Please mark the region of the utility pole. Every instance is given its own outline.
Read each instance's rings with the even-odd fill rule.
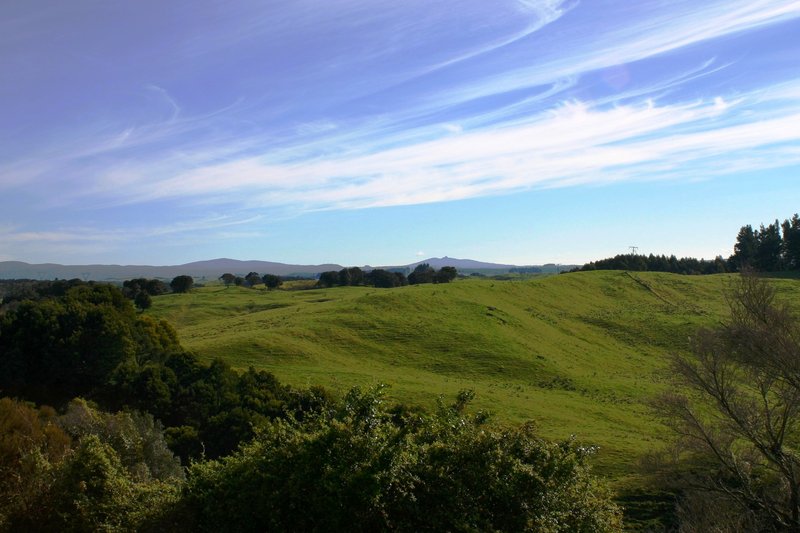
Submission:
[[[638,251],[638,247],[636,246],[629,246],[629,248],[631,252],[632,255],[636,255]]]

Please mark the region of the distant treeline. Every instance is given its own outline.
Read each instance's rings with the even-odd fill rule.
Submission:
[[[46,280],[12,279],[0,280],[0,308],[14,307],[18,302],[65,296],[70,289],[81,286],[87,286],[92,287],[109,285],[103,282],[85,281],[76,278],[68,280]],[[151,305],[151,297],[174,292],[186,292],[195,286],[192,276],[181,275],[176,277],[168,284],[158,279],[137,278],[124,281],[122,285],[122,294],[133,302],[139,309],[148,309]]]
[[[728,262],[721,257],[709,260],[690,258],[678,258],[673,256],[657,255],[621,254],[614,257],[588,263],[582,267],[571,270],[570,272],[600,270],[623,270],[668,272],[682,274],[711,274],[729,272]]]
[[[536,273],[542,273],[543,271],[542,267],[530,266],[524,267],[514,267],[509,269],[509,273],[527,274]]]
[[[425,283],[447,283],[456,278],[458,274],[455,267],[446,266],[437,271],[426,263],[417,266],[407,277],[403,271],[395,270],[376,269],[365,271],[358,267],[344,268],[338,271],[327,271],[320,273],[316,284],[321,287],[346,286],[371,286],[379,288],[388,288]],[[232,285],[247,287],[253,287],[263,283],[269,290],[279,287],[287,278],[269,274],[262,275],[255,272],[251,272],[243,277],[225,273],[219,279],[227,286]]]
[[[570,271],[613,270],[651,271],[685,274],[710,274],[751,270],[762,272],[800,271],[800,219],[797,214],[781,223],[777,220],[765,227],[762,223],[757,231],[750,225],[742,226],[737,236],[733,254],[725,260],[721,255],[712,260],[660,255],[621,254],[614,257],[592,262]]]
[[[412,285],[428,283],[448,283],[456,278],[458,273],[455,267],[445,266],[437,271],[426,262],[415,267],[414,271],[407,276],[403,272],[380,269],[376,269],[366,272],[357,267],[345,268],[339,271],[329,271],[321,273],[319,279],[319,285],[326,287],[367,285],[382,288],[389,288],[407,285]]]

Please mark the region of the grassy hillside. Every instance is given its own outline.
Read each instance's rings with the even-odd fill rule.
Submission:
[[[662,370],[667,352],[687,349],[689,336],[701,325],[714,323],[727,312],[723,292],[730,276],[691,277],[668,274],[601,271],[537,278],[525,281],[459,280],[449,285],[425,285],[391,289],[355,287],[290,291],[213,287],[155,298],[151,314],[168,319],[177,327],[184,345],[206,358],[221,357],[240,369],[252,366],[274,372],[282,381],[299,385],[320,384],[340,390],[381,381],[391,385],[391,395],[403,401],[431,405],[440,394],[451,399],[459,389],[475,389],[477,407],[494,411],[497,420],[517,422],[533,418],[547,437],[565,438],[574,433],[581,441],[602,447],[597,462],[601,470],[619,479],[630,473],[638,455],[658,444],[661,429],[653,421],[645,402],[664,385]],[[795,297],[800,296],[800,282],[778,279],[779,288]]]

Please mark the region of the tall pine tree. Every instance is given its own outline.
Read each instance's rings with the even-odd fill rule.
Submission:
[[[782,225],[783,233],[783,245],[784,267],[790,270],[800,270],[800,217],[796,214],[789,220],[785,220]]]
[[[759,270],[765,272],[775,272],[782,269],[782,252],[783,244],[780,229],[780,223],[776,219],[775,222],[765,227],[761,225],[759,230],[756,234],[757,245],[754,266]]]
[[[734,247],[734,253],[731,260],[735,268],[739,270],[745,268],[754,266],[754,262],[758,245],[756,235],[751,225],[742,226],[737,236],[736,243]]]

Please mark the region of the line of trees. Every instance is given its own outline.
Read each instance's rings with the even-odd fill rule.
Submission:
[[[657,255],[621,254],[614,257],[591,262],[581,267],[569,271],[618,270],[666,272],[689,275],[702,274],[712,274],[729,272],[729,262],[720,256],[712,260],[708,260],[692,258],[678,258],[674,255]]]
[[[168,293],[170,289],[163,281],[156,279],[136,278],[131,280],[127,280],[123,282],[123,293],[134,302],[135,306],[142,311],[152,306],[152,297]]]
[[[795,213],[790,219],[786,219],[781,223],[776,219],[774,223],[754,229],[751,225],[742,226],[737,236],[733,254],[726,259],[720,256],[710,260],[660,255],[621,254],[614,257],[591,262],[570,271],[613,270],[654,271],[684,274],[710,274],[750,270],[761,272],[800,271],[800,217]]]
[[[268,290],[271,290],[280,287],[283,283],[283,279],[279,276],[272,274],[267,274],[261,275],[255,272],[250,272],[245,277],[237,276],[231,273],[224,273],[219,278],[225,285],[227,287],[231,285],[253,287],[263,283]]]
[[[739,270],[749,268],[757,271],[768,272],[795,270],[800,270],[800,219],[796,213],[791,219],[786,219],[781,223],[777,220],[765,227],[762,223],[759,229],[755,230],[749,225],[743,226],[738,233],[733,254],[730,259],[732,266]]]
[[[375,269],[365,272],[357,267],[345,268],[339,271],[327,271],[320,274],[319,285],[324,287],[369,285],[380,288],[391,288],[401,286],[428,283],[448,283],[454,280],[458,274],[456,268],[451,266],[445,266],[437,271],[427,263],[418,265],[407,277],[403,272],[383,269]]]

